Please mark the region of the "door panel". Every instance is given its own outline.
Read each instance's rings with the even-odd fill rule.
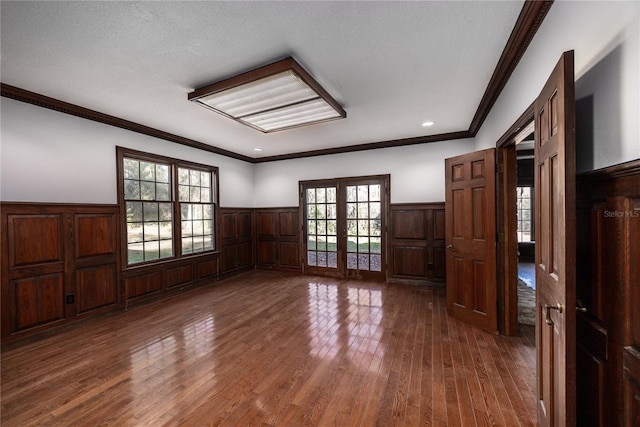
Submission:
[[[534,105],[535,129],[535,184],[536,282],[537,320],[536,324],[538,396],[538,421],[541,426],[562,426],[575,424],[575,358],[576,354],[575,243],[575,112],[573,62],[573,52],[568,52],[563,55]]]
[[[446,173],[445,230],[447,248],[446,257],[447,304],[449,313],[457,318],[493,332],[497,330],[496,277],[496,247],[495,240],[496,232],[495,191],[495,149],[489,149],[451,158],[445,161]]]
[[[357,185],[346,185],[347,260],[346,265],[347,277],[358,277],[364,275],[381,273],[383,268],[382,257],[382,205],[384,185],[378,181],[373,183],[361,183]]]
[[[333,276],[342,276],[343,267],[338,265],[338,248],[337,207],[338,191],[337,184],[325,184],[316,186],[311,186],[304,189],[303,196],[305,201],[304,212],[305,223],[304,225],[306,239],[305,243],[306,253],[305,262],[306,270],[312,273]]]

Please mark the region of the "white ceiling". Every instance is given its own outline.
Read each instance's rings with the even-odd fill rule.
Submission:
[[[1,25],[1,82],[247,156],[255,158],[467,130],[524,3],[520,1],[485,1],[271,2],[166,1],[160,2],[18,2],[2,1],[0,5]],[[194,89],[291,55],[348,111],[345,119],[266,135],[187,101],[187,94]],[[430,129],[420,126],[427,119],[436,122]]]

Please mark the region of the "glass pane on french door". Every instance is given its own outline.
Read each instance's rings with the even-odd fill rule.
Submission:
[[[362,271],[382,271],[382,247],[381,184],[364,184],[362,185],[346,185],[347,253],[347,269]]]
[[[306,203],[307,255],[307,265],[311,267],[316,267],[336,269],[338,268],[337,199],[337,188],[334,186],[326,187],[306,188]]]

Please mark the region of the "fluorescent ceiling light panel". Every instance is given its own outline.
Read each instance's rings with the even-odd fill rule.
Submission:
[[[188,95],[188,99],[251,127],[267,133],[346,117],[346,112],[292,57],[196,90]]]

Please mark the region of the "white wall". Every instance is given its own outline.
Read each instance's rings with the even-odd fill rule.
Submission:
[[[97,203],[117,204],[116,159],[115,146],[119,146],[219,167],[220,181],[220,204],[224,207],[251,207],[253,202],[253,168],[252,164],[91,121],[1,97],[0,166],[0,200],[24,202]]]
[[[401,147],[315,157],[257,164],[255,170],[255,207],[273,207],[298,206],[298,181],[305,180],[387,174],[391,174],[391,203],[434,202],[443,202],[445,197],[444,170],[444,159],[473,151],[475,146],[473,138]]]
[[[640,157],[640,2],[574,2],[556,1],[504,90],[475,139],[470,139],[275,162],[254,165],[4,98],[1,99],[0,168],[0,200],[30,202],[117,203],[115,149],[117,145],[220,167],[220,202],[224,207],[273,207],[298,205],[298,181],[305,180],[364,175],[391,174],[391,203],[432,202],[444,200],[444,158],[492,146],[534,100],[563,51],[575,49],[577,113],[577,159],[579,172],[605,167]]]
[[[0,165],[0,200],[22,202],[81,203],[117,203],[115,146],[119,146],[220,167],[220,202],[222,207],[278,207],[298,205],[298,181],[302,180],[385,174],[391,174],[391,203],[444,201],[444,158],[473,151],[475,142],[471,139],[452,141],[274,162],[255,165],[61,113],[6,98],[1,98]]]
[[[612,2],[556,1],[494,107],[476,137],[476,149],[494,147],[497,141],[535,99],[562,53],[569,50],[575,50],[577,165],[578,172],[592,170],[640,158],[640,66],[640,1]]]

